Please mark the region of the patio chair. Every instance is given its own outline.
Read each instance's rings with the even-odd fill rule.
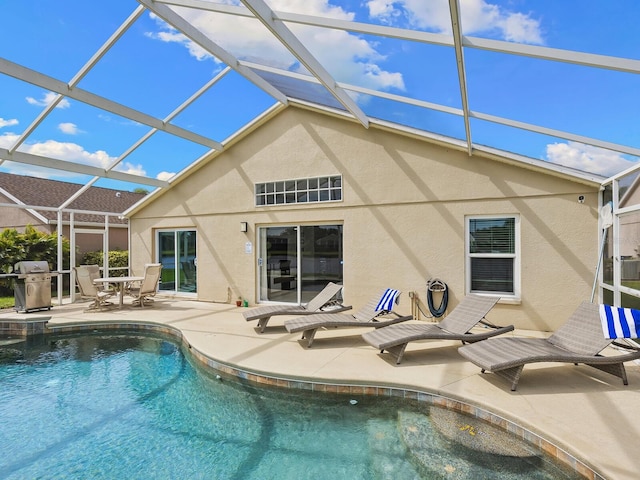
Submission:
[[[156,294],[161,274],[162,264],[159,263],[155,264],[145,264],[144,277],[142,281],[134,283],[127,289],[128,294],[134,297],[131,305],[138,306],[138,305],[142,308],[153,303],[153,298]]]
[[[283,315],[308,315],[323,312],[333,314],[351,309],[353,307],[342,305],[340,296],[343,286],[332,282],[330,282],[313,298],[305,305],[266,305],[257,307],[243,313],[244,318],[248,321],[258,320],[257,328],[262,334],[272,316]]]
[[[395,325],[363,334],[363,339],[382,353],[386,351],[396,358],[396,364],[400,364],[408,343],[421,340],[459,340],[465,343],[471,343],[514,330],[514,325],[502,327],[494,325],[486,321],[485,317],[500,298],[474,295],[467,295],[440,323],[416,323]],[[472,328],[479,324],[489,327],[486,331],[471,332]]]
[[[103,277],[102,276],[100,271],[100,267],[96,264],[91,265],[83,265],[80,267],[86,268],[92,281],[98,290],[105,292],[109,292],[113,295],[117,295],[118,292],[111,286],[105,283],[98,283],[93,280],[95,280]]]
[[[339,313],[319,313],[284,321],[285,327],[289,333],[302,332],[302,339],[307,341],[307,348],[311,347],[318,329],[334,327],[371,327],[378,328],[409,320],[413,316],[402,316],[393,311],[393,305],[398,302],[400,291],[387,289],[381,294],[374,297],[358,311],[353,314]],[[383,301],[387,303],[382,305]]]
[[[604,337],[598,306],[584,301],[570,317],[565,324],[549,337],[544,339],[512,337],[487,340],[479,344],[460,347],[459,352],[462,356],[481,368],[482,373],[489,371],[511,382],[511,392],[516,390],[524,366],[529,363],[541,362],[582,363],[621,378],[624,385],[628,385],[624,362],[640,358],[640,349]],[[600,355],[602,351],[612,343],[624,349],[628,349],[630,353]]]
[[[104,285],[96,285],[93,280],[100,277],[99,265],[83,265],[73,268],[80,295],[82,299],[89,299],[94,300],[85,311],[98,310],[109,308],[112,304],[107,300],[117,294],[115,291],[104,287]]]

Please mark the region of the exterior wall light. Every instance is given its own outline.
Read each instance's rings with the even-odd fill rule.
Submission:
[[[246,233],[248,230],[248,223],[246,222],[240,222],[240,231]]]

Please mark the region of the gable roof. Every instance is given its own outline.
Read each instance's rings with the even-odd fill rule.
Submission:
[[[81,189],[83,185],[34,177],[18,175],[0,172],[0,193],[8,194],[15,199],[18,204],[34,207],[45,207],[58,208],[73,195]],[[142,199],[147,194],[130,192],[91,186],[69,205],[66,209],[101,212],[101,214],[75,213],[73,221],[87,223],[104,223],[104,213],[114,214],[108,221],[114,224],[125,224],[127,220],[118,218],[120,214]],[[50,210],[40,210],[36,209],[37,213],[51,223],[57,223],[57,212]],[[65,212],[62,220],[69,220],[69,212]]]
[[[564,43],[558,35],[519,41],[499,34],[506,10],[490,1],[494,28],[463,29],[462,17],[475,18],[474,2],[412,2],[417,4],[438,4],[437,24],[423,24],[406,2],[390,2],[374,16],[354,7],[370,2],[317,2],[281,2],[258,0],[227,2],[126,0],[92,3],[94,15],[79,15],[80,1],[48,3],[22,0],[7,15],[13,35],[36,50],[9,48],[0,60],[0,80],[7,80],[6,98],[29,94],[33,100],[42,89],[52,95],[34,122],[10,101],[2,116],[15,121],[15,139],[0,147],[0,161],[61,170],[84,176],[162,188],[169,187],[169,176],[225,148],[225,140],[273,106],[310,105],[339,110],[367,128],[375,121],[392,122],[437,135],[472,154],[485,146],[537,159],[552,142],[577,143],[639,157],[638,142],[610,122],[625,126],[634,115],[634,101],[610,101],[611,92],[633,90],[640,68],[640,61],[629,54],[629,40],[604,46],[575,33],[575,11],[566,19],[575,42]],[[98,110],[130,121],[106,123],[92,132],[94,148],[113,156],[122,151],[106,168],[69,159],[59,153],[32,147],[46,142],[35,138],[38,125],[53,124],[56,110],[64,101],[84,107],[65,110],[65,123],[83,125],[81,112]],[[60,52],[65,60],[52,72],[38,46],[46,43],[52,52]],[[508,13],[533,30],[538,31],[539,21],[525,11]],[[53,14],[62,21],[49,23],[45,28],[32,28],[36,10],[44,20]],[[145,175],[132,174],[122,163],[128,158],[145,165]],[[129,69],[122,84],[103,78],[104,73],[119,75],[117,65]],[[557,17],[549,17],[545,27],[562,25]],[[166,65],[180,65],[172,69],[175,77],[168,77]],[[54,27],[64,25],[64,35],[56,35]],[[606,13],[623,15],[614,5]],[[145,154],[142,145],[148,146],[155,154]],[[140,137],[137,130],[142,126],[149,127]],[[61,143],[69,138],[62,136],[51,139]]]
[[[336,110],[312,105],[290,105],[282,107],[276,107],[254,121],[246,128],[239,131],[225,141],[223,151],[216,151],[204,156],[177,174],[168,183],[168,187],[155,189],[139,202],[133,205],[123,213],[124,216],[131,217],[181,182],[193,175],[201,168],[227,152],[235,145],[244,142],[250,141],[251,134],[258,129],[268,126],[271,120],[277,116],[296,109],[300,109],[313,112],[317,114],[329,116],[348,122],[356,122],[352,118]],[[598,188],[605,179],[604,176],[554,164],[546,161],[518,155],[487,147],[476,147],[474,151],[472,157],[484,158],[553,176],[560,177],[566,180]],[[448,139],[419,130],[407,127],[402,127],[393,123],[378,121],[371,121],[368,131],[382,130],[396,135],[410,138],[447,149],[466,152],[465,142],[452,142]]]

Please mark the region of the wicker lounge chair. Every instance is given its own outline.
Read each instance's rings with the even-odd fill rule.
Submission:
[[[515,392],[524,365],[537,362],[558,362],[578,364],[582,363],[609,373],[622,379],[625,386],[628,384],[624,362],[640,358],[640,350],[629,345],[625,345],[604,337],[599,315],[598,305],[585,302],[580,305],[563,326],[547,339],[511,337],[488,340],[479,344],[460,347],[459,351],[461,355],[481,368],[483,373],[489,371],[511,382],[511,390]],[[627,353],[603,356],[599,353],[612,343],[631,351]]]
[[[323,312],[330,314],[341,312],[351,309],[351,306],[345,306],[341,304],[340,293],[344,286],[331,282],[305,305],[266,305],[257,307],[243,313],[244,318],[248,321],[258,320],[257,330],[262,334],[272,316],[281,315],[308,315]]]
[[[340,313],[332,314],[320,313],[288,320],[284,322],[285,327],[289,333],[303,332],[302,339],[307,341],[307,347],[311,347],[318,329],[322,328],[339,327],[371,327],[378,328],[409,320],[413,317],[411,316],[402,316],[388,309],[380,310],[376,310],[385,291],[373,298],[359,310],[353,314]]]
[[[396,358],[396,364],[400,364],[408,343],[415,341],[440,339],[447,340],[459,340],[465,343],[471,343],[514,330],[514,326],[498,327],[487,322],[484,318],[500,298],[494,297],[486,297],[475,295],[467,295],[440,323],[414,323],[391,326],[362,334],[363,339],[369,344],[380,350],[380,354],[386,351]],[[477,332],[469,331],[479,323],[488,327],[487,331]]]

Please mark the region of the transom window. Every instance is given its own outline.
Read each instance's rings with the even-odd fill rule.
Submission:
[[[466,253],[466,275],[467,291],[471,293],[488,293],[510,298],[520,298],[520,251],[519,216],[475,216],[467,218]]]
[[[260,183],[255,184],[255,200],[256,206],[308,203],[342,201],[342,179],[340,175],[335,176],[327,176]]]

